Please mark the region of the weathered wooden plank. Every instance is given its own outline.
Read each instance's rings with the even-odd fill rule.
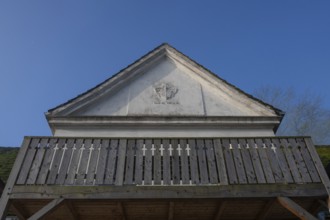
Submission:
[[[305,143],[304,139],[302,138],[297,138],[297,142],[301,149],[301,152],[308,169],[310,175],[313,182],[321,182],[321,180],[318,173],[313,161]]]
[[[241,152],[242,158],[244,164],[245,172],[246,170],[246,175],[248,182],[253,184],[258,182],[257,181],[253,166],[252,160],[251,158],[249,149],[246,147],[248,146],[245,139],[240,138],[239,140],[239,144],[241,148]]]
[[[168,139],[163,139],[162,142],[164,150],[163,151],[163,184],[166,185],[170,185],[171,183],[171,161],[169,147],[170,149],[170,143]]]
[[[0,198],[0,219],[3,220],[7,217],[6,216],[10,203],[9,205],[9,196],[11,193],[13,189],[20,170],[24,162],[24,159],[29,146],[31,141],[31,138],[24,138],[24,140],[18,153],[8,179],[5,187]]]
[[[28,178],[26,182],[26,184],[35,184],[37,177],[39,173],[40,169],[47,145],[48,145],[49,139],[47,138],[42,138],[40,141],[40,143],[35,156],[34,160],[32,164]]]
[[[63,147],[64,147],[66,143],[66,139],[64,138],[59,138],[57,144],[54,149],[54,153],[52,161],[50,167],[49,175],[47,179],[47,184],[52,185],[50,184],[55,184],[58,173],[62,160],[61,161],[63,154]]]
[[[228,183],[227,171],[226,168],[224,155],[223,152],[223,148],[220,139],[214,139],[213,141],[215,154],[217,166],[218,176],[219,176],[220,184],[222,184],[227,185]]]
[[[267,146],[266,148],[262,140],[263,139],[258,138],[257,140],[256,138],[256,142],[258,149],[257,147],[258,154],[259,152],[260,159],[264,172],[264,174],[266,178],[267,183],[275,183],[275,180],[273,175],[273,171],[270,164],[269,159],[267,155]]]
[[[250,153],[252,161],[256,176],[258,184],[259,183],[266,183],[266,178],[265,178],[261,163],[258,152],[256,148],[254,139],[249,138],[247,141],[249,148]]]
[[[232,184],[237,184],[238,182],[238,180],[235,166],[234,161],[232,155],[230,143],[229,139],[225,139],[227,138],[223,139],[222,138],[222,143],[225,160],[228,174],[229,183]]]
[[[88,167],[88,164],[91,152],[92,143],[92,139],[86,139],[85,138],[83,147],[81,149],[81,157],[79,163],[78,171],[77,172],[77,176],[75,184],[78,185],[84,185],[86,180],[86,176]]]
[[[275,182],[280,183],[286,182],[285,181],[282,172],[280,168],[279,162],[277,156],[277,150],[276,146],[272,144],[271,140],[268,138],[262,140],[266,146],[266,148],[265,150],[267,154],[270,164],[275,181]]]
[[[127,156],[126,163],[125,180],[125,184],[133,184],[133,174],[134,170],[135,146],[135,139],[129,139],[127,145]]]
[[[190,162],[190,166],[191,178],[192,184],[198,184],[200,183],[199,170],[198,171],[197,155],[196,144],[195,139],[189,139],[188,142],[190,150],[190,157],[189,155]]]
[[[178,139],[172,139],[171,141],[171,145],[173,150],[172,151],[172,164],[173,180],[173,184],[180,184],[180,158],[178,148],[179,146]]]
[[[141,185],[142,184],[143,174],[143,151],[142,149],[144,145],[144,140],[140,139],[139,138],[136,142],[136,154],[135,171],[135,182],[137,185]]]
[[[233,149],[232,150],[234,162],[238,178],[239,183],[242,184],[246,184],[247,182],[246,174],[245,171],[244,166],[241,155],[240,151],[241,151],[238,147],[238,143],[237,139],[230,139],[231,144]]]
[[[199,169],[200,173],[200,178],[201,184],[208,184],[209,182],[209,174],[208,174],[206,158],[205,151],[205,147],[204,140],[202,139],[197,139],[196,141],[196,145],[198,160]]]
[[[36,148],[38,147],[40,139],[38,138],[33,138],[29,146],[21,169],[17,180],[16,184],[25,184],[27,180],[30,169],[31,166],[36,152]]]
[[[156,185],[160,185],[161,183],[162,178],[161,174],[162,176],[161,153],[160,149],[161,147],[161,140],[159,139],[155,139],[154,142],[154,149],[155,147],[154,154],[154,158],[153,165],[154,175],[153,180],[154,178],[154,184]]]
[[[286,157],[284,151],[284,146],[280,144],[280,142],[278,138],[273,138],[272,141],[273,145],[276,147],[276,151],[277,159],[278,159],[280,168],[284,177],[284,181],[287,183],[293,183],[294,181],[292,177],[288,163],[286,159]]]
[[[287,140],[285,139],[280,139],[280,143],[285,147],[283,149],[284,153],[285,157],[286,155],[286,160],[288,161],[289,169],[290,167],[291,174],[293,178],[295,183],[303,183],[302,179],[299,172],[296,164],[294,159],[292,155],[291,149],[289,149],[289,144]]]
[[[213,184],[219,183],[218,176],[218,175],[215,158],[213,143],[213,140],[211,139],[205,139],[206,154],[207,160],[207,164],[208,166],[210,183]]]
[[[108,155],[109,145],[110,142],[109,139],[102,139],[98,150],[99,152],[99,157],[97,167],[95,183],[97,185],[103,184],[104,182],[106,166],[107,159]]]
[[[145,158],[144,175],[144,184],[147,185],[151,185],[152,183],[152,149],[151,151],[152,145],[152,140],[150,139],[146,139],[145,142],[145,149],[146,147],[145,154]]]
[[[115,172],[117,160],[117,153],[118,149],[119,141],[118,139],[111,139],[109,148],[108,153],[108,157],[106,168],[104,183],[107,184],[114,184]]]
[[[187,140],[185,139],[180,139],[179,142],[182,149],[181,154],[181,164],[182,182],[184,184],[188,184],[190,183],[189,166],[189,159],[187,149]]]
[[[307,148],[314,162],[316,168],[318,172],[328,194],[329,196],[330,194],[330,182],[329,177],[328,177],[323,165],[315,148],[312,142],[311,138],[305,138]],[[328,201],[328,207],[330,210],[330,204]]]
[[[304,160],[300,152],[300,147],[294,138],[289,138],[288,140],[292,148],[292,152],[296,162],[297,166],[298,169],[301,175],[303,182],[308,183],[312,182],[312,180],[310,176]]]
[[[65,148],[63,148],[64,153],[60,168],[59,167],[59,171],[58,176],[56,180],[56,184],[64,184],[66,179],[68,170],[70,163],[70,161],[72,157],[72,150],[74,146],[75,139],[71,138],[67,140],[67,144],[66,142]]]
[[[119,140],[118,153],[118,158],[117,162],[116,171],[115,185],[119,186],[123,185],[124,178],[125,174],[125,167],[126,155],[127,143],[127,139],[121,139]]]
[[[97,165],[99,157],[99,151],[101,143],[101,139],[94,139],[93,142],[92,147],[91,145],[90,152],[89,161],[87,169],[86,180],[85,184],[88,185],[93,185],[95,180],[96,176]]]
[[[82,153],[82,150],[84,139],[80,138],[81,139],[76,139],[74,144],[72,148],[72,155],[71,162],[68,169],[68,173],[67,177],[65,181],[65,184],[70,185],[74,184],[79,165],[80,158]]]
[[[287,197],[277,197],[277,201],[285,208],[287,209],[292,213],[302,220],[317,220],[317,218],[316,218],[300,206],[296,203]]]

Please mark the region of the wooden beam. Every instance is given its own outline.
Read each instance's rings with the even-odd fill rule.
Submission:
[[[174,202],[170,202],[169,205],[168,216],[168,220],[173,220],[174,216]]]
[[[21,167],[25,157],[26,152],[30,143],[31,138],[25,138],[19,151],[7,182],[0,199],[0,220],[4,220],[6,217],[9,206],[10,193],[11,193],[15,183]]]
[[[287,197],[277,197],[277,201],[285,208],[298,217],[302,220],[317,220],[317,218],[312,215],[296,203],[292,200]]]
[[[311,155],[313,161],[323,183],[328,194],[328,198],[330,195],[330,182],[329,178],[321,161],[319,156],[311,139],[312,138],[306,138],[305,141],[306,141],[306,145]],[[328,210],[330,210],[330,203],[328,200]],[[329,198],[328,199],[329,201]]]
[[[65,187],[58,185],[28,185],[20,186],[16,185],[13,190],[11,196],[12,199],[55,199],[60,197],[67,199],[192,199],[190,198],[201,199],[205,198],[210,199],[218,199],[237,198],[237,194],[242,198],[265,198],[276,197],[280,195],[285,195],[289,197],[308,197],[312,196],[316,198],[318,197],[322,198],[327,196],[327,192],[324,188],[322,183],[312,183],[310,184],[264,184],[260,185],[256,184],[250,185],[232,185],[210,186],[133,186],[110,187],[106,186],[65,186]]]
[[[125,209],[122,202],[118,202],[117,206],[119,210],[120,214],[121,212],[122,220],[126,220],[127,218]]]
[[[37,220],[45,217],[50,214],[54,211],[56,210],[56,208],[60,206],[64,201],[64,199],[62,198],[58,199],[55,199],[53,200],[49,203],[34,214],[27,220]]]
[[[71,201],[69,200],[65,200],[64,205],[65,203],[65,207],[66,207],[69,214],[69,217],[73,220],[78,220],[79,218],[78,214],[73,206]]]
[[[262,220],[267,219],[267,217],[268,215],[271,210],[271,209],[276,201],[275,199],[272,199],[268,201],[265,205],[261,211],[258,215],[257,220]]]
[[[217,212],[214,218],[214,220],[220,220],[223,213],[224,209],[226,205],[226,201],[222,201],[224,202],[220,202],[220,204],[219,204]]]

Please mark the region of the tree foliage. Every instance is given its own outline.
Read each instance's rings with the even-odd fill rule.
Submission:
[[[261,87],[254,92],[254,96],[282,110],[286,113],[284,118],[276,134],[282,136],[293,136],[297,135],[302,136],[311,136],[315,144],[330,144],[330,109],[327,109],[324,105],[324,99],[320,96],[307,91],[300,95],[291,88],[282,89],[284,88],[266,86],[268,87]]]

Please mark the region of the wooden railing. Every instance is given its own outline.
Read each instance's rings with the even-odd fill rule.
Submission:
[[[16,180],[16,185],[45,185],[144,185],[192,185],[269,184],[280,183],[289,184],[293,183],[304,184],[321,182],[320,176],[313,161],[315,156],[314,146],[306,142],[306,138],[217,138],[195,139],[144,139],[70,138],[44,137],[26,137],[25,142],[28,146],[19,174]]]

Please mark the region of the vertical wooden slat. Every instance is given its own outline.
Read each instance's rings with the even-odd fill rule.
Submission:
[[[48,147],[45,148],[45,151],[44,156],[36,182],[36,184],[44,184],[46,183],[46,179],[49,171],[50,165],[52,158],[54,150],[55,144],[56,146],[57,139],[53,138],[52,138],[50,139],[49,140]]]
[[[311,177],[313,182],[317,182],[315,183],[321,182],[321,180],[318,173],[313,161],[307,148],[305,142],[303,138],[297,138],[297,142],[298,144],[301,148],[301,152],[305,162],[307,166],[307,168]]]
[[[135,146],[135,139],[129,139],[127,145],[127,156],[126,163],[125,180],[125,184],[133,184],[133,178],[134,166]]]
[[[104,182],[106,166],[107,159],[108,155],[109,145],[110,142],[109,139],[102,139],[101,142],[99,149],[99,156],[97,168],[95,184],[98,185],[103,184]]]
[[[121,139],[119,140],[118,153],[118,158],[117,162],[116,171],[115,185],[119,186],[123,185],[124,178],[125,164],[126,158],[127,140],[125,139]]]
[[[212,139],[205,139],[206,154],[207,160],[207,164],[208,166],[210,183],[213,184],[219,183],[218,176],[218,175],[215,158],[213,143]]]
[[[26,182],[26,184],[35,184],[37,177],[39,173],[42,162],[46,148],[48,144],[49,140],[48,138],[42,138],[40,141],[39,147],[37,150],[36,155],[32,164],[30,171],[29,176]]]
[[[161,140],[159,139],[155,139],[154,142],[154,149],[155,147],[154,156],[154,162],[153,160],[154,169],[153,167],[154,173],[154,184],[156,185],[160,185],[161,183],[161,154],[160,150],[161,146]]]
[[[205,151],[205,147],[204,140],[202,139],[197,139],[196,144],[197,148],[196,146],[198,158],[199,171],[200,171],[201,184],[207,184],[209,183],[208,174],[206,158]]]
[[[146,139],[145,142],[145,149],[146,147],[145,155],[145,159],[144,176],[144,184],[147,185],[151,185],[152,183],[152,150],[151,152],[152,144],[152,140],[150,139]]]
[[[87,170],[89,159],[90,154],[91,152],[90,148],[92,147],[92,139],[85,139],[83,148],[81,148],[82,152],[81,153],[80,163],[78,168],[76,181],[75,184],[78,185],[84,185],[85,183]]]
[[[99,159],[97,165],[97,170],[96,174],[95,183],[97,185],[103,184],[104,182],[104,177],[106,168],[106,164],[108,155],[109,145],[110,141],[107,139],[102,139],[101,142],[99,149]]]
[[[267,149],[266,149],[262,140],[262,139],[257,138],[259,139],[256,139],[256,143],[258,148],[257,149],[258,152],[260,157],[261,162],[264,172],[267,182],[268,183],[275,183],[275,180],[273,175],[273,171],[270,164],[269,159],[267,155]]]
[[[55,183],[60,166],[63,153],[63,147],[64,147],[66,143],[66,139],[62,138],[59,138],[57,144],[54,149],[54,154],[47,181],[47,184],[55,184]]]
[[[277,150],[276,149],[277,158],[279,162],[279,165],[280,167],[286,183],[293,183],[294,181],[291,174],[289,166],[287,162],[286,157],[284,153],[284,146],[280,144],[280,142],[278,138],[273,138],[272,141],[273,145],[275,146]]]
[[[101,140],[99,139],[94,139],[93,141],[91,153],[90,158],[90,160],[87,168],[86,183],[84,184],[89,185],[93,185],[96,175],[96,171],[98,160],[99,151],[98,149],[100,148]]]
[[[109,148],[108,153],[108,160],[107,160],[105,176],[104,183],[107,184],[114,184],[115,171],[117,160],[117,153],[118,149],[119,141],[118,139],[111,139]]]
[[[301,154],[300,149],[298,149],[298,145],[295,139],[293,138],[289,138],[288,140],[290,144],[292,147],[292,152],[296,162],[297,166],[302,178],[303,182],[308,183],[312,182],[312,180],[310,176],[304,160]]]
[[[268,137],[267,139],[263,139],[264,144],[265,142],[266,147],[266,151],[271,167],[274,178],[276,183],[281,183],[285,182],[284,179],[282,172],[280,168],[279,161],[277,158],[277,147],[276,149],[274,144],[273,146],[272,143],[270,139]]]
[[[239,141],[239,142],[241,149],[242,158],[244,165],[248,182],[253,184],[257,183],[257,181],[253,166],[252,160],[250,155],[250,151],[247,147],[247,144],[245,139],[240,138]]]
[[[72,154],[72,150],[74,145],[74,141],[76,141],[72,138],[71,138],[67,140],[66,147],[67,149],[65,150],[61,166],[60,167],[58,177],[56,180],[56,184],[64,184],[65,180],[65,179],[67,176],[68,168]]]
[[[84,139],[83,139],[79,138],[81,139],[76,139],[72,149],[72,154],[71,161],[70,165],[68,169],[68,173],[67,177],[65,181],[65,184],[70,185],[74,184],[76,178],[76,174],[78,170],[79,163],[81,154],[81,149],[83,146]]]
[[[237,175],[234,162],[233,160],[232,153],[230,148],[230,144],[229,139],[225,139],[227,138],[223,139],[222,140],[223,150],[225,158],[226,165],[228,174],[229,183],[232,184],[237,184],[238,182]]]
[[[214,139],[213,141],[214,145],[215,157],[216,157],[217,169],[220,182],[220,184],[222,184],[227,185],[228,183],[227,171],[226,167],[225,162],[223,151],[223,148],[220,139]]]
[[[28,148],[23,164],[18,177],[16,184],[25,184],[27,180],[28,175],[33,161],[40,139],[38,138],[33,138]]]
[[[171,176],[170,159],[170,154],[169,150],[170,144],[168,139],[163,139],[162,142],[164,150],[163,153],[163,181],[164,185],[170,185],[171,183]]]
[[[249,138],[248,140],[247,138],[247,142],[249,146],[249,149],[252,161],[256,176],[258,183],[266,183],[266,179],[264,175],[264,174],[260,160],[258,152],[256,148],[255,143],[253,139]]]
[[[136,142],[136,148],[135,146],[136,154],[135,171],[135,182],[137,185],[141,185],[143,177],[142,178],[143,170],[143,153],[142,149],[144,144],[144,140],[140,139],[139,138]]]
[[[182,183],[184,184],[188,184],[190,183],[189,170],[189,164],[187,150],[187,140],[184,139],[180,139],[179,144],[180,142],[180,147],[182,148],[181,155],[181,163],[182,179]]]
[[[292,155],[292,153],[290,149],[289,148],[289,144],[287,140],[286,139],[282,139],[280,140],[281,146],[282,144],[284,148],[283,149],[286,159],[288,162],[289,168],[290,170],[295,183],[303,183],[302,179],[301,178],[300,174],[296,165],[296,163]]]
[[[195,139],[189,139],[188,142],[190,150],[190,155],[189,160],[190,158],[190,164],[191,178],[192,184],[198,184],[200,183],[199,176],[198,166],[197,159],[197,155],[196,144]]]
[[[241,151],[238,147],[238,143],[237,139],[230,139],[231,144],[233,149],[232,148],[233,156],[233,157],[237,173],[239,183],[244,184],[248,183],[247,182],[246,174],[245,171],[241,155],[240,151]]]
[[[172,139],[171,141],[172,149],[173,147],[172,154],[172,161],[173,179],[173,184],[180,184],[180,160],[178,148],[178,140],[176,139]]]

